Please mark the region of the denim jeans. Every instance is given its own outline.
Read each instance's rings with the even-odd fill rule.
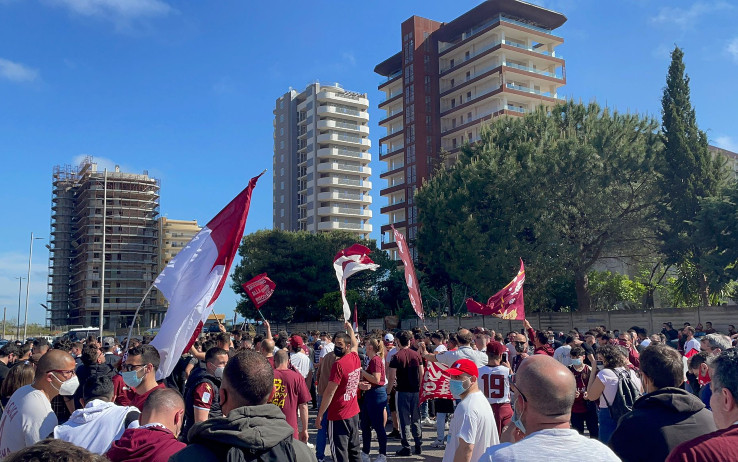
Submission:
[[[323,416],[321,423],[321,429],[317,430],[316,441],[316,457],[319,461],[325,458],[325,449],[327,442],[327,411]],[[320,410],[320,405],[322,401],[322,398],[319,394],[317,398],[318,402],[318,407]]]
[[[604,444],[608,444],[609,440],[614,432],[617,426],[617,422],[611,417],[610,413],[609,408],[603,408],[599,407],[598,410],[599,432],[598,440]]]
[[[372,428],[376,431],[379,448],[379,454],[386,455],[387,436],[384,424],[384,411],[387,401],[387,395],[386,390],[383,386],[379,386],[364,393],[364,397],[361,410],[361,424],[363,443],[362,452],[369,455],[371,446],[372,432]]]

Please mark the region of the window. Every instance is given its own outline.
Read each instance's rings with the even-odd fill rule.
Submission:
[[[467,97],[467,101],[471,99],[472,97],[472,93],[473,92],[469,91],[466,96]]]
[[[281,168],[280,171],[280,176],[284,176],[284,168]]]
[[[284,161],[284,154],[281,154],[280,157],[280,162],[283,163]]]
[[[456,80],[452,78],[451,80],[450,78],[450,86],[453,87],[454,87],[455,81]]]
[[[283,209],[281,209],[280,212],[280,217],[282,217],[283,218],[285,214],[285,210]]]
[[[468,60],[470,57],[470,52],[468,51],[466,51],[465,56],[465,60]]]
[[[280,127],[280,136],[284,136],[284,128],[282,127]]]
[[[471,75],[470,71],[467,71],[466,74],[466,81],[470,80],[471,79]]]
[[[284,190],[284,181],[280,182],[280,189],[283,190]]]
[[[452,98],[451,103],[451,108],[454,108],[456,105],[456,99],[454,98]]]
[[[472,119],[472,112],[468,112],[467,115],[467,122],[470,122]]]
[[[284,202],[284,197],[286,196],[282,195],[280,197],[280,203],[283,204]]]
[[[283,109],[284,107],[284,100],[280,100],[280,109]]]
[[[280,114],[280,122],[284,122],[284,114]]]
[[[280,143],[280,149],[284,149],[285,145],[285,144],[284,140],[281,140]]]

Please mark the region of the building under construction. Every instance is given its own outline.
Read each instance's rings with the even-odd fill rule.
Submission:
[[[107,331],[128,327],[142,298],[158,274],[159,256],[158,247],[159,181],[150,177],[146,171],[141,174],[122,173],[117,165],[115,171],[101,172],[91,157],[86,157],[79,166],[55,166],[53,172],[51,229],[48,285],[47,322],[50,327],[73,325],[99,326],[101,302],[104,309],[103,326]],[[158,327],[163,319],[165,308],[157,303],[157,290],[152,290],[143,302],[139,316],[140,328]]]

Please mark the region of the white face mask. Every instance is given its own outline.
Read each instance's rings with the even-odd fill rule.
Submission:
[[[72,396],[76,391],[79,385],[79,381],[76,375],[73,375],[70,379],[66,381],[61,381],[54,373],[54,377],[61,382],[61,386],[57,389],[60,395],[67,396]]]

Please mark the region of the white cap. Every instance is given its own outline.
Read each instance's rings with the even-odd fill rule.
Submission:
[[[387,333],[384,337],[384,341],[388,343],[393,343],[394,341],[394,337],[391,333]]]

